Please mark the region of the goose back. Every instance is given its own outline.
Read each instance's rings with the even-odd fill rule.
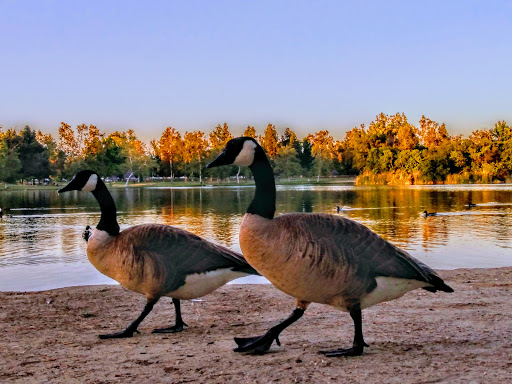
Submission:
[[[358,301],[376,288],[379,276],[413,281],[414,288],[425,287],[435,287],[440,279],[432,269],[382,238],[361,224],[346,218],[324,214],[289,213],[269,220],[257,215],[245,214],[240,231],[240,243],[243,254],[251,265],[280,289],[300,300],[334,305],[338,307],[344,307]],[[412,288],[404,287],[405,291],[400,296]],[[396,297],[390,297],[380,301],[390,300]]]
[[[153,297],[157,297],[166,295],[178,299],[186,299],[201,296],[214,290],[237,277],[257,273],[253,268],[249,266],[243,257],[225,247],[219,246],[191,233],[171,226],[155,224],[144,224],[131,227],[122,231],[116,236],[109,236],[107,232],[95,229],[89,240],[87,250],[89,260],[100,272],[112,278],[128,289]],[[204,277],[204,286],[195,287],[200,291],[175,293],[185,284],[186,279],[196,275]],[[211,278],[217,280],[212,284],[206,276],[209,272],[220,271],[226,272],[221,274],[211,274]]]

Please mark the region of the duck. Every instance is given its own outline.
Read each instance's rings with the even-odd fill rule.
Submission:
[[[346,206],[339,207],[341,206],[337,205],[336,206],[337,213],[339,213],[350,209],[350,207]]]
[[[91,235],[91,233],[90,228],[92,228],[88,225],[87,225],[82,235],[82,237],[87,243],[89,238]]]
[[[468,203],[468,208],[476,207],[478,205],[473,203]]]
[[[405,251],[387,241],[368,228],[357,222],[341,216],[322,213],[288,213],[275,216],[276,206],[276,190],[273,170],[263,149],[254,138],[240,137],[229,141],[219,156],[206,166],[210,168],[231,164],[250,167],[255,180],[255,195],[244,216],[239,230],[239,240],[242,253],[249,264],[281,291],[295,298],[295,307],[290,316],[260,336],[235,339],[237,352],[260,354],[270,349],[274,341],[280,346],[279,336],[282,331],[302,317],[310,303],[325,304],[349,313],[354,325],[354,337],[352,347],[321,351],[326,357],[362,355],[367,344],[364,339],[362,328],[362,310],[382,302],[397,299],[409,291],[419,288],[432,292],[454,292],[434,270]]]
[[[101,210],[100,221],[87,239],[87,256],[92,265],[101,273],[117,281],[122,286],[132,291],[145,295],[146,299],[145,307],[138,317],[123,330],[115,333],[99,335],[100,339],[132,337],[139,325],[150,312],[159,299],[164,296],[171,297],[175,310],[175,325],[167,328],[155,329],[152,333],[171,333],[183,331],[186,324],[182,319],[180,301],[198,298],[214,291],[230,281],[243,276],[260,274],[251,267],[241,255],[225,247],[215,244],[187,231],[169,225],[157,224],[145,224],[135,225],[121,231],[117,221],[115,203],[107,187],[96,172],[89,170],[84,170],[77,173],[67,185],[59,190],[59,194],[74,190],[78,191],[91,192],[98,202]]]
[[[435,212],[427,212],[426,210],[424,211],[423,212],[423,216],[426,217],[432,216],[436,216],[438,214]]]

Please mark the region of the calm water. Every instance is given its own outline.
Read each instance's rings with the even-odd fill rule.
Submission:
[[[409,187],[357,187],[348,184],[335,186],[294,186],[278,187],[277,212],[323,212],[336,214],[336,204],[345,208],[340,214],[360,222],[435,268],[448,269],[463,267],[495,267],[512,265],[512,185],[413,186]],[[89,264],[86,255],[86,245],[81,236],[86,225],[95,225],[99,219],[99,208],[91,193],[72,192],[59,196],[56,191],[0,191],[0,206],[10,208],[9,214],[0,219],[0,290],[41,290],[73,285],[110,283],[114,282],[98,272]],[[208,239],[238,251],[238,229],[243,215],[253,196],[254,186],[235,187],[177,188],[132,188],[111,190],[118,208],[118,220],[122,228],[141,223],[160,223],[174,225],[198,234]],[[425,209],[439,215],[425,218],[419,214]],[[477,207],[467,208],[468,201],[474,203]]]

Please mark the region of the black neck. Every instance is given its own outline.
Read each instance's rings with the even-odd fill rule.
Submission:
[[[267,158],[262,149],[259,147],[256,149],[255,160],[250,167],[254,177],[256,186],[255,196],[247,210],[247,213],[256,214],[265,218],[272,219],[275,213],[276,192],[274,176],[272,168]]]
[[[98,177],[96,189],[92,192],[95,197],[100,205],[101,213],[101,217],[99,222],[96,228],[99,230],[105,231],[111,236],[118,236],[120,228],[117,222],[116,213],[116,207],[113,199],[111,195],[103,181]]]

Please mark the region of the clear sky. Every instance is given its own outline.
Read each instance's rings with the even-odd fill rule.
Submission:
[[[199,129],[209,132],[219,123],[227,122],[234,133],[239,135],[249,123],[260,133],[269,122],[281,131],[288,126],[301,135],[327,128],[335,138],[342,139],[347,130],[362,123],[369,124],[380,111],[389,114],[403,111],[415,126],[422,114],[438,122],[445,122],[450,134],[467,134],[476,129],[492,127],[496,121],[504,119],[512,124],[512,1],[282,1],[278,0],[196,1],[49,1],[0,0],[0,123],[4,128],[30,126],[56,135],[61,120],[73,125],[83,123],[96,125],[103,131],[134,129],[143,139],[158,138],[168,124],[182,131]]]

